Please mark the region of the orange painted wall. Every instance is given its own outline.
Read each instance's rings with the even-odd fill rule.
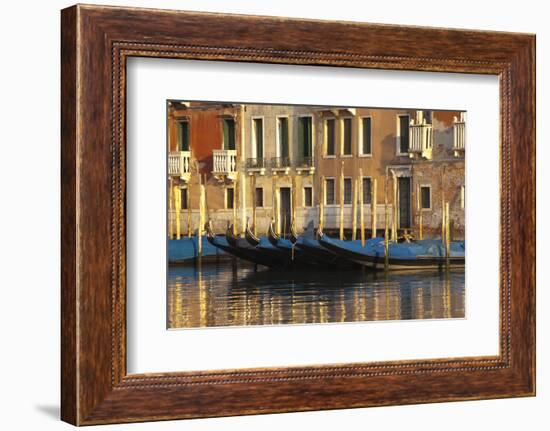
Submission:
[[[212,149],[223,149],[222,117],[235,116],[240,108],[230,107],[226,105],[212,104],[200,108],[192,105],[189,109],[184,107],[179,108],[171,107],[169,114],[169,147],[172,152],[177,148],[177,121],[185,119],[189,122],[190,132],[190,145],[193,159],[199,163],[199,170],[202,175],[206,174],[208,178],[212,171]]]

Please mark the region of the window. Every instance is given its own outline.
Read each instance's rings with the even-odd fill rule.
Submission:
[[[428,186],[421,186],[420,190],[421,196],[421,208],[424,209],[431,209],[431,188]]]
[[[298,123],[298,135],[299,153],[302,158],[308,158],[312,157],[312,117],[300,117]]]
[[[180,199],[181,201],[180,208],[185,210],[188,209],[188,190],[187,188],[183,188],[181,189],[180,190]]]
[[[189,125],[188,121],[178,121],[178,134],[177,151],[189,151],[190,144],[189,139]]]
[[[304,190],[304,206],[307,207],[312,207],[313,205],[312,187],[311,187],[307,186],[309,187],[304,187],[303,192]]]
[[[365,177],[364,176],[362,185],[363,189],[363,204],[371,204],[371,178]]]
[[[278,118],[278,137],[279,153],[280,157],[285,158],[289,158],[289,137],[288,118]]]
[[[223,119],[223,149],[228,150],[235,150],[235,120],[230,118],[226,119]]]
[[[325,180],[325,203],[328,205],[334,205],[335,203],[335,183],[334,179],[330,178]]]
[[[409,116],[407,115],[399,116],[398,138],[399,152],[401,154],[408,153],[409,149]]]
[[[362,129],[361,138],[361,155],[372,155],[372,139],[371,128],[372,120],[370,117],[366,117],[361,119],[361,125]]]
[[[326,139],[326,155],[333,156],[335,155],[335,144],[336,138],[335,131],[335,119],[327,119],[325,123]]]
[[[258,207],[263,207],[263,188],[259,187],[258,187],[256,188],[255,189],[255,206]]]
[[[263,119],[259,118],[255,118],[257,119],[253,119],[253,137],[254,153],[256,158],[259,159],[263,158]]]
[[[352,118],[344,118],[342,121],[343,130],[342,135],[343,140],[342,155],[352,155]]]
[[[344,181],[344,204],[351,204],[352,202],[352,182],[351,178],[345,178]]]
[[[432,111],[423,111],[423,117],[426,121],[427,124],[432,124]]]
[[[462,185],[461,188],[460,193],[460,197],[461,209],[464,209],[465,207],[465,185]]]
[[[233,209],[234,207],[234,188],[227,188],[226,191],[226,209]]]

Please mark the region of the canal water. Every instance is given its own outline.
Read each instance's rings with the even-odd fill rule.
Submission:
[[[362,321],[416,319],[461,318],[465,317],[465,271],[438,271],[374,273],[359,270],[335,271],[312,270],[296,272],[286,272],[262,269],[255,271],[253,265],[239,260],[221,260],[215,262],[184,266],[169,266],[168,271],[167,310],[167,324],[169,328],[184,328],[319,323],[355,322]]]

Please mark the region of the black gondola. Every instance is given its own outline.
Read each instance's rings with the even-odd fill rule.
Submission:
[[[286,253],[290,259],[304,265],[313,266],[318,266],[322,263],[294,245],[298,239],[293,227],[291,227],[291,231],[290,238],[288,239],[283,238],[275,232],[274,222],[272,219],[268,229],[268,240],[272,245]]]
[[[247,247],[239,243],[238,239],[243,239],[228,234],[227,231],[225,236],[218,236],[213,233],[211,226],[211,220],[205,226],[207,240],[213,245],[219,248],[229,254],[252,263],[269,267],[273,267],[273,261],[262,254],[258,254],[253,247]],[[232,228],[229,225],[228,231]]]
[[[248,218],[247,221],[245,232],[245,237],[249,244],[255,247],[259,245],[260,243],[260,239],[254,234],[250,228]]]
[[[454,241],[450,243],[450,256],[446,258],[445,244],[440,240],[428,239],[401,243],[391,242],[388,247],[388,270],[434,269],[443,269],[447,264],[452,268],[463,268],[465,263],[465,241]],[[367,240],[364,247],[360,241],[343,241],[327,237],[321,233],[319,241],[321,245],[349,260],[370,269],[381,270],[385,269],[385,248],[383,238],[379,237]]]
[[[252,262],[261,264],[272,268],[283,269],[292,269],[298,265],[298,262],[293,261],[284,251],[272,245],[266,237],[257,238],[248,228],[248,236],[245,229],[245,239],[234,235],[232,225],[230,225],[226,232],[226,237],[227,243],[242,254],[247,256],[246,259]],[[256,246],[252,245],[257,241],[259,242]]]
[[[298,252],[304,254],[309,259],[318,263],[326,267],[344,269],[356,268],[359,266],[340,256],[332,251],[321,245],[316,237],[313,226],[313,223],[310,223],[304,234],[298,236],[294,245]]]
[[[205,225],[206,237],[209,243],[227,253],[239,258],[244,259],[248,261],[252,261],[250,258],[250,254],[245,252],[244,250],[240,250],[231,245],[224,236],[219,236],[215,235],[212,228],[210,219]]]

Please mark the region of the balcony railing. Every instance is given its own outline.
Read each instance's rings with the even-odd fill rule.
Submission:
[[[265,174],[265,170],[267,167],[267,159],[263,158],[248,158],[245,165],[246,169],[251,172],[258,172],[261,174]]]
[[[176,176],[185,181],[189,181],[191,174],[191,151],[175,151],[169,153],[168,160],[168,172],[170,176]]]
[[[409,128],[409,154],[411,158],[419,156],[428,159],[432,160],[433,140],[433,135],[432,124],[428,124],[422,115],[417,115],[417,123],[412,119]]]
[[[298,173],[307,172],[305,173],[313,174],[315,170],[313,158],[311,157],[303,157],[297,160],[296,161],[294,167]]]
[[[233,180],[237,177],[237,155],[236,150],[213,150],[213,175],[220,179],[227,178]]]
[[[280,172],[288,174],[290,171],[291,166],[290,159],[289,157],[274,157],[272,158],[271,159],[270,166],[273,172],[275,173]]]
[[[454,117],[453,130],[453,149],[455,157],[459,157],[464,154],[465,146],[465,122],[464,115],[465,114],[461,113],[460,118]]]

